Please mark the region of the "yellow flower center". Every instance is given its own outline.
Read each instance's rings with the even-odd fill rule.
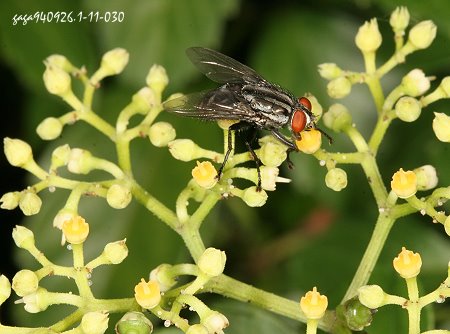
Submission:
[[[216,175],[217,177],[217,172],[211,162],[207,161],[203,162],[198,162],[197,160],[197,165],[192,171],[192,175],[197,184],[202,187],[208,189],[212,188],[217,182]]]
[[[417,191],[417,178],[416,174],[412,171],[404,171],[401,167],[400,170],[395,173],[392,178],[391,185],[392,190],[395,192],[398,197],[403,198],[407,198],[413,196]]]
[[[158,305],[161,299],[160,289],[158,284],[156,280],[151,280],[147,282],[142,278],[140,283],[135,286],[135,298],[138,304],[144,308],[151,309]]]
[[[80,216],[74,216],[68,220],[64,221],[62,228],[63,233],[65,238],[69,243],[74,244],[78,244],[83,243],[86,239],[89,233],[89,224]]]
[[[417,276],[419,273],[421,268],[422,262],[420,254],[408,250],[404,247],[402,247],[402,250],[396,258],[394,258],[393,263],[394,269],[404,278],[411,278]]]
[[[304,297],[301,298],[300,302],[300,306],[302,310],[305,314],[308,319],[318,319],[322,318],[328,305],[328,301],[326,296],[322,295],[318,292],[315,286],[312,291],[307,292]]]
[[[320,148],[321,144],[321,132],[315,129],[311,129],[310,131],[306,131],[302,132],[300,140],[296,140],[296,144],[299,150],[307,154],[312,154],[314,153]]]

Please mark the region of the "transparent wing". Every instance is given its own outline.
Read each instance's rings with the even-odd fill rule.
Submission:
[[[249,67],[225,55],[211,49],[199,47],[191,47],[186,50],[187,55],[196,67],[210,79],[219,83],[236,83],[249,82],[254,83],[262,81],[266,81],[262,77]]]
[[[221,119],[247,121],[246,120],[250,121],[256,116],[255,112],[248,104],[248,103],[232,91],[223,88],[219,88],[214,90],[190,94],[164,102],[163,107],[166,111],[188,117],[199,118],[209,120],[217,120]]]

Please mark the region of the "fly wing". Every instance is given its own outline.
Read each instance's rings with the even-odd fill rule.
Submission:
[[[241,83],[245,82],[256,83],[265,80],[251,68],[223,54],[208,48],[198,47],[191,47],[186,50],[187,55],[194,65],[211,80],[220,83]]]
[[[238,96],[235,92],[221,87],[214,90],[190,94],[167,101],[163,103],[163,107],[166,111],[188,117],[198,118],[208,120],[219,120],[224,119],[228,120],[251,121],[256,116],[254,110],[249,106],[247,102]]]

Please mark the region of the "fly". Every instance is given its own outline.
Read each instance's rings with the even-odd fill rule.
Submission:
[[[163,109],[184,116],[212,120],[234,120],[239,122],[230,126],[227,141],[227,150],[222,164],[218,171],[217,177],[219,180],[232,149],[231,132],[249,127],[267,130],[279,141],[288,147],[288,152],[298,151],[295,141],[301,139],[301,132],[316,129],[326,136],[331,144],[332,138],[316,127],[316,119],[312,111],[311,102],[305,97],[296,98],[293,94],[277,85],[270,83],[249,67],[225,55],[211,49],[200,47],[191,47],[186,50],[187,55],[194,65],[211,80],[223,85],[212,90],[190,94],[165,102]],[[260,161],[250,144],[246,142],[247,147],[256,163],[258,175],[258,182],[257,189],[261,190]],[[291,138],[288,138],[279,131],[287,127],[291,134]]]

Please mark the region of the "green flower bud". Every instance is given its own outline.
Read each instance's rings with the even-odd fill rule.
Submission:
[[[334,63],[323,63],[318,66],[318,69],[320,76],[328,80],[336,79],[342,75],[342,70]]]
[[[447,217],[444,223],[445,232],[446,232],[449,237],[450,235],[450,216],[447,216]],[[449,261],[449,265],[450,267],[450,263]]]
[[[265,166],[273,167],[277,167],[281,165],[285,161],[287,157],[287,147],[279,142],[274,140],[271,137],[270,140],[267,136],[260,139],[259,143],[261,147],[258,153],[258,157]]]
[[[118,209],[122,209],[128,206],[132,199],[132,196],[131,191],[128,187],[121,184],[115,184],[111,185],[108,190],[106,195],[106,199],[109,205],[113,208]]]
[[[373,319],[372,313],[371,309],[365,306],[359,301],[357,297],[355,297],[345,302],[344,306],[343,304],[344,311],[343,313],[348,326],[351,330],[356,331],[362,331],[365,327],[370,325]]]
[[[51,296],[45,288],[39,287],[36,291],[30,294],[25,295],[20,301],[24,303],[24,308],[27,312],[32,313],[37,313],[43,311],[47,309],[51,302]]]
[[[413,170],[416,175],[417,179],[417,189],[422,191],[431,189],[435,188],[438,182],[438,178],[437,176],[436,169],[431,165],[425,165],[420,167]]]
[[[229,322],[227,318],[222,314],[216,311],[211,311],[208,315],[201,319],[201,324],[207,328],[209,334],[210,333],[223,333],[223,329],[227,328],[229,326]]]
[[[428,21],[423,21],[417,24],[410,30],[408,38],[410,43],[418,49],[424,49],[429,47],[435,38],[437,29],[435,24],[430,20],[426,20]]]
[[[176,139],[168,143],[169,151],[175,159],[183,161],[190,161],[199,157],[199,147],[196,143],[189,139]]]
[[[401,83],[403,88],[403,92],[407,95],[414,97],[422,95],[430,88],[430,81],[425,75],[423,71],[419,69],[415,69],[411,71],[403,78]]]
[[[161,96],[162,91],[164,90],[167,85],[169,81],[165,68],[159,65],[155,64],[150,69],[148,74],[146,78],[146,82],[149,87],[159,96]]]
[[[323,113],[323,109],[321,105],[315,96],[309,93],[305,94],[305,96],[306,97],[307,97],[311,103],[312,108],[310,109],[312,110],[315,117],[315,121],[317,122],[321,118]]]
[[[15,243],[17,247],[28,250],[34,247],[35,242],[34,235],[32,231],[25,227],[20,225],[16,225],[12,232],[12,236]]]
[[[395,33],[403,35],[404,31],[407,27],[408,26],[410,17],[409,12],[407,8],[403,6],[400,6],[395,9],[392,13],[390,17],[390,21],[389,21],[392,28]]]
[[[129,59],[129,53],[125,49],[121,48],[115,48],[105,53],[102,58],[100,67],[105,70],[105,76],[120,74],[128,63]]]
[[[8,279],[5,275],[0,275],[0,305],[2,304],[10,297],[11,293],[11,284]]]
[[[177,281],[169,272],[169,271],[172,267],[172,265],[168,264],[161,264],[150,272],[150,274],[149,279],[152,280],[157,281],[160,287],[160,290],[163,292],[167,291],[173,287],[177,282]]]
[[[157,122],[152,125],[149,130],[149,134],[148,134],[150,141],[154,146],[159,147],[163,147],[167,146],[169,142],[173,141],[176,137],[176,131],[170,123],[164,122]]]
[[[73,148],[75,149],[71,149],[68,162],[67,167],[69,171],[75,174],[87,174],[93,169],[92,162],[92,155],[89,151],[77,148]]]
[[[55,170],[56,169],[62,166],[64,166],[68,164],[69,159],[71,151],[70,146],[67,144],[60,146],[53,150],[51,158],[51,169]]]
[[[346,187],[347,185],[347,175],[345,171],[343,169],[339,168],[333,168],[328,171],[325,177],[325,182],[327,187],[335,191],[340,191]]]
[[[358,48],[363,52],[373,52],[377,50],[381,44],[382,40],[381,34],[378,28],[377,20],[375,18],[368,21],[366,21],[359,29],[357,34],[355,38],[355,42]]]
[[[252,186],[244,190],[242,195],[242,199],[248,206],[253,207],[259,207],[263,206],[266,202],[268,197],[267,193],[263,190],[257,191],[256,187]]]
[[[446,98],[450,97],[450,76],[446,76],[448,77],[444,77],[441,82],[439,87],[444,91],[445,95]]]
[[[126,245],[126,239],[120,241],[108,243],[105,247],[103,253],[104,255],[108,260],[111,264],[118,264],[122,262],[128,255],[128,249]]]
[[[132,98],[132,102],[134,103],[137,110],[142,114],[146,114],[157,102],[155,95],[155,94],[150,88],[146,87],[142,88],[138,91],[138,92],[134,94]]]
[[[107,330],[109,318],[108,319],[109,313],[100,311],[96,311],[94,312],[89,312],[85,314],[82,318],[80,326],[81,330],[82,328],[82,333],[87,334],[103,334]]]
[[[8,161],[12,166],[19,167],[23,167],[29,162],[33,159],[32,150],[29,144],[19,139],[12,139],[7,136],[4,140],[4,152]]]
[[[38,126],[36,130],[37,133],[41,139],[46,140],[52,140],[57,138],[61,134],[63,127],[63,125],[59,119],[54,117],[48,117],[43,120]]]
[[[345,77],[338,77],[338,78],[331,80],[327,85],[327,92],[329,96],[336,99],[340,99],[346,97],[349,93],[350,95],[352,85],[350,81]]]
[[[197,265],[202,272],[210,277],[214,277],[218,276],[223,273],[226,261],[226,256],[225,252],[215,248],[210,247],[206,249],[200,257],[199,257]]]
[[[347,108],[341,104],[337,103],[330,106],[329,110],[324,114],[323,119],[324,125],[336,132],[345,131],[347,128],[352,126],[352,117]]]
[[[52,55],[51,55],[45,59],[44,63],[49,66],[53,66],[61,69],[69,73],[73,71],[74,67],[66,57],[62,55],[56,54]]]
[[[20,192],[14,191],[16,192],[10,192],[6,193],[0,198],[0,202],[1,202],[0,208],[8,210],[12,210],[16,208],[18,206],[20,198]]]
[[[380,286],[376,285],[367,285],[359,288],[358,291],[358,297],[360,302],[365,306],[371,309],[376,309],[384,305],[385,298],[385,294],[383,290]]]
[[[186,332],[186,334],[208,334],[210,333],[206,327],[201,324],[193,324],[195,325],[191,325]]]
[[[28,191],[24,192],[26,193],[23,193],[19,201],[19,206],[22,211],[24,215],[29,216],[37,214],[40,210],[42,203],[42,201],[38,195],[32,192]]]
[[[48,92],[55,95],[62,96],[66,94],[71,91],[71,78],[69,74],[65,71],[59,67],[54,66],[46,64],[46,69],[43,75],[43,80],[46,88]]]
[[[445,142],[450,142],[450,117],[443,113],[436,113],[435,111],[435,118],[433,119],[432,126],[434,132],[436,136],[440,141]]]
[[[33,271],[24,269],[17,272],[13,278],[12,283],[12,287],[14,291],[15,291],[17,295],[22,297],[29,294],[33,293],[38,290],[39,281],[38,277]]]
[[[409,96],[405,96],[400,98],[396,104],[395,108],[395,112],[398,118],[406,122],[412,122],[418,119],[421,113],[421,105],[419,101],[415,98]]]
[[[115,330],[117,334],[151,334],[153,330],[153,326],[151,322],[143,313],[139,312],[127,312],[119,321],[115,326]]]

